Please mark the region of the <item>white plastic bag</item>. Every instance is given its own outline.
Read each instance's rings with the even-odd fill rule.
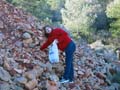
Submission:
[[[59,52],[56,41],[55,39],[53,42],[49,47],[49,61],[52,63],[58,63],[59,61]]]

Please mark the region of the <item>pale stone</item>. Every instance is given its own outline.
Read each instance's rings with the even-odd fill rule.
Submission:
[[[58,87],[56,82],[52,81],[47,81],[47,90],[58,90]]]
[[[40,90],[38,88],[34,88],[33,90]]]
[[[78,71],[78,74],[83,75],[84,75],[84,72],[80,71]]]
[[[25,47],[29,47],[29,44],[33,42],[32,38],[28,39],[23,40],[23,46]]]
[[[25,86],[27,89],[31,90],[35,88],[37,86],[38,82],[35,78],[34,80],[32,80],[26,83]]]
[[[41,76],[42,72],[43,72],[43,68],[38,67],[40,68],[37,67],[32,70],[24,73],[24,76],[29,79],[31,80],[34,79],[39,78],[37,77]]]
[[[31,38],[31,36],[28,32],[24,32],[26,33],[23,33],[22,37],[25,39],[27,39]]]

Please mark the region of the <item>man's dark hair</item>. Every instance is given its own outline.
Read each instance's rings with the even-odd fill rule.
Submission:
[[[49,25],[45,25],[43,28],[45,37],[48,37],[49,35],[50,34],[46,33],[46,28],[49,27],[52,29],[54,28]]]
[[[46,30],[47,27],[50,27],[52,29],[54,28],[49,25],[45,25],[43,28],[43,30]]]

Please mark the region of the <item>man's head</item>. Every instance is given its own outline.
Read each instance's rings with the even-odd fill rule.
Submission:
[[[47,25],[43,27],[44,33],[45,31],[45,35],[47,38],[52,31],[53,29],[51,26]]]
[[[50,34],[53,29],[51,26],[47,25],[43,27],[43,30],[45,30],[45,33],[49,34],[49,32]]]

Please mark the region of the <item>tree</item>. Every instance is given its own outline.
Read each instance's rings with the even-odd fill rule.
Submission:
[[[46,0],[12,0],[12,4],[13,4],[18,7],[23,9],[31,13],[35,16],[41,19],[42,20],[46,19],[47,18],[51,18],[52,16],[52,10],[50,8],[50,4],[49,6],[46,2],[48,1]]]
[[[47,22],[49,20],[55,22],[61,21],[61,15],[60,10],[64,5],[64,0],[7,0],[8,2],[13,4],[18,7],[23,9],[31,13],[35,16],[39,18],[43,21],[47,19]]]
[[[96,16],[95,21],[93,25],[96,29],[96,32],[98,32],[102,30],[103,32],[103,30],[106,31],[107,31],[109,26],[108,25],[108,20],[105,10],[106,12],[106,6],[112,1],[114,0],[92,0],[92,2],[91,2],[95,7],[96,9],[94,13],[96,14]],[[88,0],[88,1],[89,1],[90,0]]]
[[[66,27],[70,30],[72,31],[70,32],[77,32],[77,34],[82,34],[83,36],[87,36],[91,33],[91,29],[90,27],[94,21],[95,17],[93,14],[90,13],[94,10],[92,9],[94,9],[91,4],[87,3],[85,0],[66,0],[65,5],[65,9],[64,7],[61,11],[62,13],[62,17],[63,23],[65,26]]]
[[[12,3],[12,0],[6,0],[7,2]]]
[[[112,2],[108,5],[107,9],[106,13],[107,11],[107,16],[112,19],[114,19],[114,20],[110,25],[110,29],[109,29],[111,33],[113,38],[117,38],[120,39],[120,0],[116,0]]]
[[[64,0],[47,0],[47,4],[51,6],[51,10],[57,10],[61,9],[64,5]]]
[[[65,0],[47,0],[47,4],[50,5],[52,12],[52,18],[51,18],[53,23],[56,22],[54,23],[59,22],[61,22],[62,18],[61,17],[61,12],[60,11],[62,7],[63,9]]]

